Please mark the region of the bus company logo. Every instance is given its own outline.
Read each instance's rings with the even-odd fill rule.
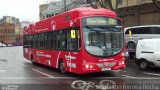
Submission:
[[[52,30],[55,30],[56,28],[56,22],[54,20],[51,22],[51,26]]]
[[[51,58],[51,55],[47,54],[45,54],[42,52],[37,51],[36,54],[38,56],[42,56],[47,58]]]
[[[73,26],[73,21],[70,21],[70,26]]]
[[[69,55],[65,55],[66,60],[75,60],[76,58],[76,57]]]
[[[42,52],[36,51],[36,55],[39,56],[44,56],[44,53]]]
[[[52,29],[55,30],[56,28],[55,24],[54,26],[53,24]]]
[[[46,54],[45,57],[50,58],[51,58],[51,55]]]
[[[76,68],[76,64],[74,63],[70,63],[72,62],[67,61],[67,66],[69,67]]]

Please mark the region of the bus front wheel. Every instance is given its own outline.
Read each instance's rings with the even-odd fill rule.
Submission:
[[[66,73],[65,66],[65,64],[63,60],[60,60],[59,68],[62,74],[63,72],[63,74]]]

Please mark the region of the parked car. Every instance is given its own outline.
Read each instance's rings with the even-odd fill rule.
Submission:
[[[6,45],[2,43],[0,43],[0,47],[5,47]]]
[[[9,47],[10,47],[14,46],[11,44],[6,45]]]
[[[160,38],[160,25],[145,25],[141,26],[138,26],[128,27],[124,29],[125,38],[126,42],[126,48],[128,52],[130,57],[134,57],[135,53],[136,50],[135,50],[138,40],[143,39],[156,38]]]
[[[160,67],[160,45],[159,47],[160,43],[160,38],[156,38],[158,39],[147,39],[139,40],[136,48],[136,54],[135,61],[137,65],[138,65],[141,70],[144,70],[149,68],[150,66],[155,67]]]

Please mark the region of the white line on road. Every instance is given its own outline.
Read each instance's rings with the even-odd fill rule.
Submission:
[[[124,77],[136,79],[136,77],[134,77],[126,75],[121,75]]]
[[[5,80],[3,79],[10,80],[22,80],[20,79],[24,80],[22,79],[29,79],[27,80],[31,79],[33,80],[34,79],[38,80],[39,79],[53,79],[49,77],[0,77],[0,80]]]
[[[160,74],[152,73],[143,72],[144,74],[151,75],[160,76]]]
[[[65,80],[63,79],[70,80],[82,80],[80,78],[72,77],[54,77],[54,79],[49,77],[0,77],[0,82],[2,80],[6,80],[4,79],[9,80],[24,80],[22,79],[30,80],[31,79],[32,80],[34,79],[39,80],[43,80],[41,79],[46,80],[52,79],[51,80],[57,79],[62,80],[60,79]],[[132,79],[143,80],[143,79],[146,80],[160,80],[160,77],[134,77],[128,76],[125,76],[121,77],[91,77],[88,79],[92,79],[97,80],[95,79],[99,80],[100,78],[100,80],[107,79],[118,79],[123,80],[127,79],[127,77]]]
[[[126,72],[128,71],[124,71],[122,72]]]
[[[31,69],[34,71],[44,75],[49,77],[50,78],[56,78],[52,76],[42,72],[35,69]]]

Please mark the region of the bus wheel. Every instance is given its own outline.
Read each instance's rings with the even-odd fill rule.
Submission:
[[[149,66],[147,61],[145,60],[143,60],[139,62],[139,66],[140,70],[147,70]]]
[[[66,73],[65,69],[65,65],[63,61],[64,60],[60,60],[59,68],[62,74],[63,72],[63,74]]]

